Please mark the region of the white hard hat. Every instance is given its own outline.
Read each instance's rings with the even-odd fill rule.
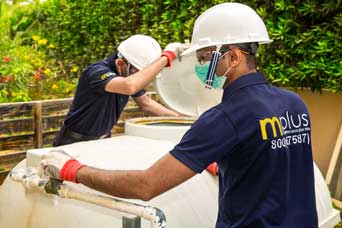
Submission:
[[[243,4],[237,3],[223,3],[210,8],[200,15],[196,20],[194,26],[190,48],[184,51],[182,55],[190,54],[199,49],[212,46],[217,46],[227,44],[232,44],[256,42],[260,44],[273,42],[269,38],[265,24],[256,12],[251,8]]]
[[[144,68],[153,62],[161,56],[161,48],[158,42],[153,38],[149,36],[143,35],[133,35],[119,44],[118,50],[121,55],[131,64],[135,67],[140,70]]]

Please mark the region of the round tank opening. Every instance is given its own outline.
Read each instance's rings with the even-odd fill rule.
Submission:
[[[161,120],[141,120],[136,122],[136,124],[146,125],[151,126],[167,126],[174,127],[187,126],[191,126],[194,122],[194,120],[190,120],[180,119],[181,120],[175,119],[165,119]]]

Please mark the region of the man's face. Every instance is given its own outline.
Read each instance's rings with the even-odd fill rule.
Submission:
[[[139,69],[138,69],[134,66],[130,64],[129,73],[129,75],[133,74],[139,71]]]
[[[124,72],[126,72],[126,76],[132,75],[133,74],[139,71],[139,69],[135,67],[135,66],[125,59],[124,58],[125,67]]]

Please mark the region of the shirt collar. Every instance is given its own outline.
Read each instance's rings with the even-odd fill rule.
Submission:
[[[233,93],[242,88],[254,85],[261,84],[266,84],[268,83],[263,73],[261,72],[253,72],[255,73],[250,73],[242,76],[237,79],[225,88],[224,91],[222,100],[224,100],[231,96]]]
[[[115,72],[116,72],[116,68],[115,61],[118,57],[116,53],[112,54],[106,59],[106,60],[108,64],[112,71],[113,70]]]

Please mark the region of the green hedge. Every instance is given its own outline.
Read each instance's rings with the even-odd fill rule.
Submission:
[[[35,2],[24,6],[18,3],[11,5],[4,1],[1,1],[0,16],[0,103],[5,102],[14,102],[36,100],[62,98],[72,96],[75,90],[78,75],[74,71],[76,66],[72,66],[71,70],[67,70],[63,63],[55,60],[56,55],[55,48],[52,42],[48,40],[43,36],[44,24],[40,23],[43,8],[39,5],[39,1],[35,0]]]
[[[58,0],[49,0],[40,6],[42,11],[38,16],[40,34],[45,37],[56,46],[53,56],[57,61],[63,62],[66,68],[77,65],[80,70],[85,66],[93,61],[102,59],[115,50],[120,42],[131,35],[139,33],[150,35],[158,40],[163,48],[168,42],[181,41],[191,38],[192,29],[195,19],[204,11],[211,6],[228,1],[208,0],[141,0],[137,1],[121,0],[108,0],[98,1],[80,0],[76,1]],[[259,54],[259,65],[261,70],[265,72],[271,82],[277,85],[292,87],[307,87],[318,90],[324,88],[334,91],[342,91],[342,0],[307,0],[303,1],[293,0],[259,1],[255,0],[239,1],[248,5],[255,9],[265,21],[270,36],[274,42],[261,48]]]

